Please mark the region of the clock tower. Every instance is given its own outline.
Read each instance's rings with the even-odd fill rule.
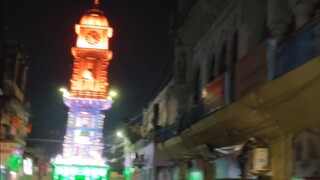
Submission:
[[[107,70],[109,63],[112,58],[112,52],[109,48],[109,40],[112,36],[113,30],[109,25],[109,23],[103,12],[97,7],[99,2],[95,0],[95,7],[85,12],[79,23],[75,25],[75,32],[77,36],[76,46],[70,49],[74,59],[72,76],[70,82],[70,86],[69,90],[63,90],[63,97],[64,103],[69,107],[66,133],[63,145],[63,153],[57,156],[53,162],[54,170],[53,180],[58,180],[93,180],[97,179],[102,180],[108,180],[108,169],[107,160],[102,156],[103,150],[103,135],[102,131],[105,118],[103,111],[110,109],[112,102],[112,97],[108,96],[108,75]]]

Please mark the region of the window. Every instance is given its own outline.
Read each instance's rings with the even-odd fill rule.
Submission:
[[[198,68],[196,72],[196,75],[194,85],[194,104],[197,104],[200,99],[200,84],[201,86],[200,79],[200,69]]]
[[[182,52],[178,61],[178,83],[181,83],[182,84],[186,82],[186,73],[187,69],[186,65],[187,67],[186,59],[187,57],[186,52]]]
[[[157,102],[155,105],[154,103],[153,110],[153,124],[154,128],[158,128],[159,114],[159,105]]]
[[[230,96],[230,100],[233,101],[235,100],[235,92],[236,84],[235,80],[236,72],[236,66],[238,59],[238,34],[237,30],[234,34],[232,44],[232,58],[231,65],[230,67],[232,68],[231,73],[231,81]]]
[[[227,71],[227,46],[226,42],[223,42],[223,43],[220,56],[219,61],[219,75],[221,75],[225,72]]]
[[[213,54],[210,62],[209,62],[208,77],[208,82],[212,81],[214,79],[215,73],[215,54]]]
[[[233,37],[232,48],[232,63],[234,66],[237,62],[238,58],[238,32],[235,32]]]

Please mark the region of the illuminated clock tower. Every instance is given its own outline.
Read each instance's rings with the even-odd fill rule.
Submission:
[[[53,163],[54,169],[54,174],[53,179],[58,180],[93,180],[97,179],[106,180],[109,168],[106,162],[102,155],[103,151],[103,136],[102,131],[105,117],[102,111],[110,109],[112,102],[112,98],[108,96],[108,77],[107,70],[109,62],[112,58],[112,52],[109,48],[109,40],[112,36],[113,30],[109,25],[108,21],[103,12],[97,8],[99,1],[95,0],[95,7],[87,11],[80,20],[79,24],[74,25],[77,36],[76,46],[71,49],[74,59],[72,76],[70,81],[71,85],[69,90],[63,90],[63,98],[65,103],[69,108],[66,133],[63,145],[63,153],[57,156]]]

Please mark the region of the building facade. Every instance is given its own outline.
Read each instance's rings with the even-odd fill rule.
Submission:
[[[150,104],[148,108],[156,118],[144,119],[142,128],[155,130],[155,141],[157,148],[168,155],[172,161],[171,175],[173,179],[255,179],[261,178],[281,180],[294,178],[299,179],[319,179],[319,131],[320,125],[318,109],[320,101],[319,93],[320,77],[319,71],[320,65],[319,56],[319,0],[313,0],[242,0],[238,1],[226,0],[189,0],[187,1],[178,1],[175,23],[175,45],[174,74],[172,82],[165,88],[169,90],[164,102],[174,101],[174,108],[167,106],[156,105]],[[163,115],[170,111],[174,111],[174,118]]]
[[[0,141],[1,179],[18,179],[23,166],[23,156],[26,143],[26,138],[31,129],[29,123],[29,111],[30,105],[25,96],[24,92],[26,84],[28,67],[27,64],[27,56],[25,51],[23,45],[13,41],[1,40],[0,43],[0,106],[0,121],[1,119]]]
[[[155,139],[156,131],[160,128],[166,126],[166,123],[172,124],[175,120],[177,109],[177,103],[175,99],[169,97],[170,91],[169,87],[173,84],[170,82],[145,109],[141,112],[141,120],[138,118],[134,120],[138,121],[142,124],[138,130],[136,129],[137,125],[132,125],[137,122],[132,122],[132,124],[127,125],[127,137],[134,132],[132,131],[140,133],[140,136],[133,138],[128,138],[129,141],[131,141],[131,147],[129,151],[125,151],[125,155],[126,159],[130,159],[129,162],[129,168],[133,169],[130,173],[130,179],[139,180],[150,180],[154,179],[163,180],[171,180],[171,172],[173,168],[172,163],[167,154],[159,150],[156,143]]]

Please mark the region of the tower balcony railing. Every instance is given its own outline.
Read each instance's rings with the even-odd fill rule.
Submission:
[[[71,96],[75,97],[84,98],[102,99],[106,99],[107,96],[105,92],[94,91],[86,90],[71,90]]]

